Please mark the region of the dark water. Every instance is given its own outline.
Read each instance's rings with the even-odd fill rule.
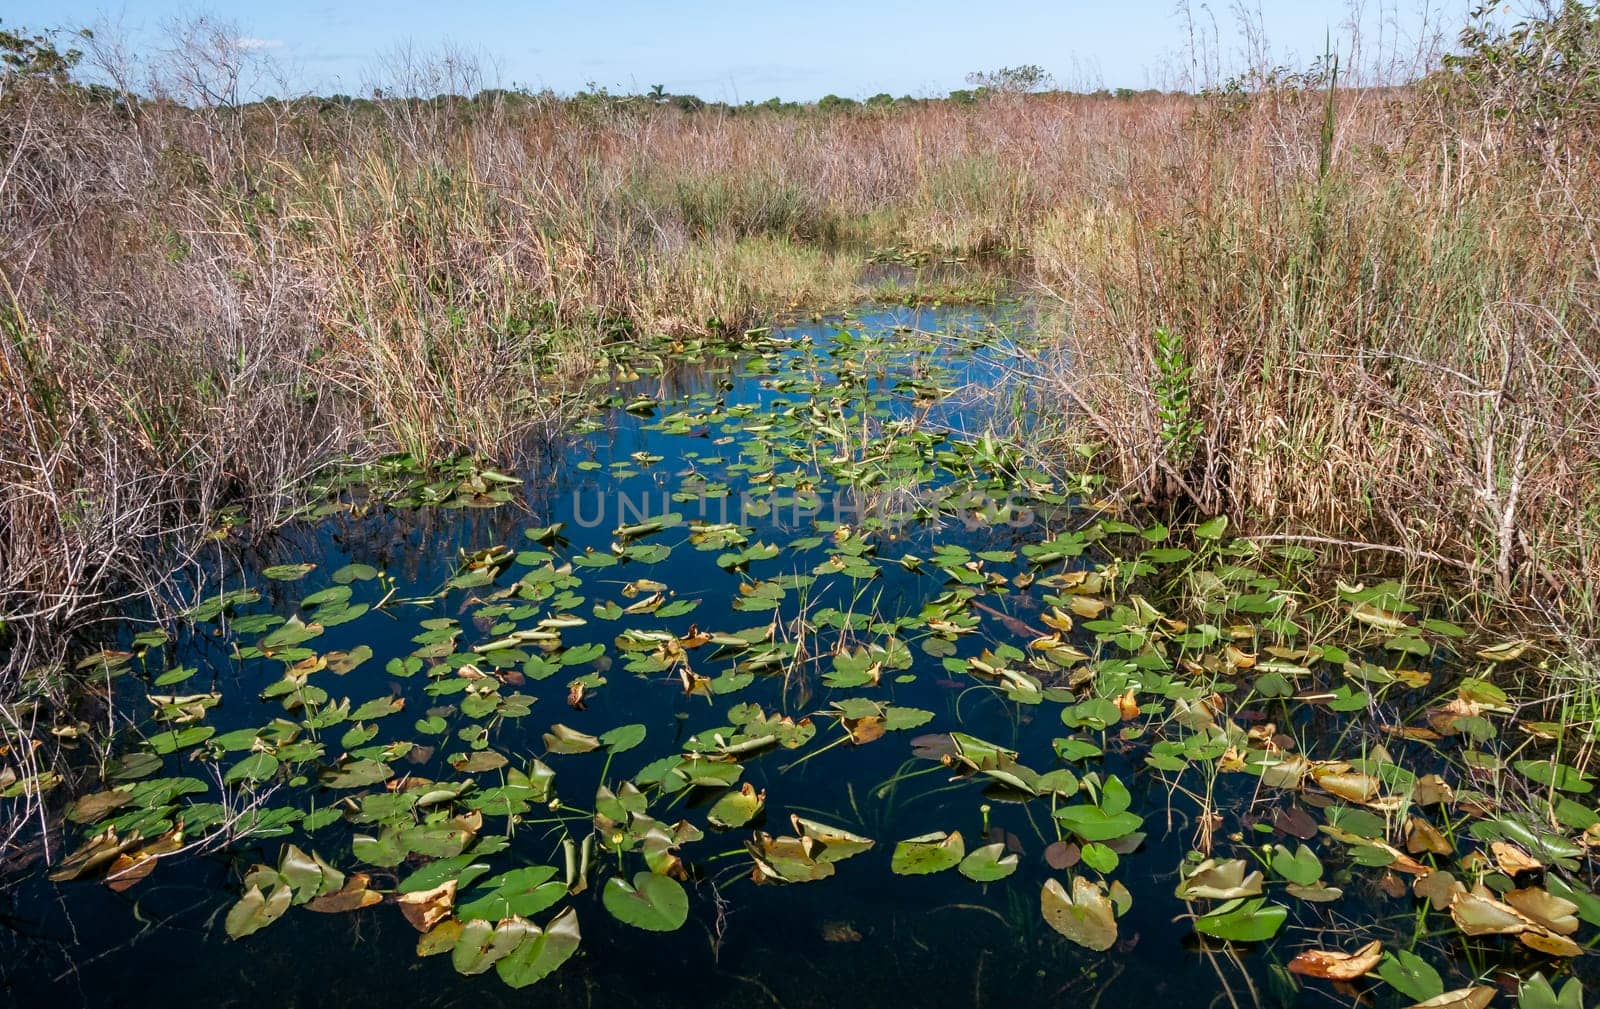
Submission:
[[[594,430],[559,443],[498,508],[400,510],[338,516],[287,530],[228,583],[257,585],[265,598],[243,612],[296,613],[298,601],[350,561],[371,564],[396,578],[399,597],[432,596],[459,570],[462,554],[497,546],[538,551],[521,530],[566,522],[556,560],[611,550],[616,526],[671,508],[686,518],[744,522],[751,542],[778,545],[779,555],[731,572],[690,544],[687,524],[639,540],[672,547],[665,560],[577,570],[585,625],[562,631],[563,645],[606,644],[609,665],[581,711],[567,706],[567,682],[588,664],[515,688],[538,699],[528,716],[492,726],[489,745],[519,767],[544,754],[563,802],[588,810],[602,774],[613,787],[747,702],[799,718],[854,695],[933,713],[928,724],[859,745],[832,745],[843,733],[822,717],[810,744],[744,759],[743,779],[768,796],[759,829],[786,835],[793,812],[876,839],[875,849],[839,863],[833,878],[797,885],[754,885],[743,844],[752,830],[715,831],[682,849],[691,901],[688,922],[673,934],[648,933],[616,922],[601,904],[601,882],[617,861],[597,852],[588,890],[561,902],[578,913],[584,939],[577,955],[535,987],[515,992],[494,975],[458,976],[447,957],[417,958],[417,933],[389,903],[342,915],[295,910],[242,942],[226,938],[222,919],[239,895],[242,871],[293,841],[348,872],[357,868],[346,823],[162,860],[149,878],[120,894],[94,882],[50,883],[39,871],[7,890],[2,1000],[18,1006],[499,1006],[943,1006],[1042,1005],[1206,1007],[1218,1004],[1323,1004],[1328,990],[1295,993],[1280,965],[1303,944],[1414,926],[1410,895],[1396,900],[1339,860],[1336,845],[1312,841],[1349,894],[1341,904],[1296,906],[1276,943],[1208,951],[1198,943],[1171,892],[1196,833],[1193,802],[1141,768],[1145,747],[1107,733],[1105,758],[1071,766],[1117,776],[1129,786],[1147,836],[1113,873],[1134,895],[1112,951],[1092,953],[1056,934],[1040,917],[1041,883],[1065,876],[1042,858],[1055,836],[1049,798],[1020,803],[913,755],[912,738],[957,729],[1018,751],[1021,762],[1041,772],[1060,766],[1052,742],[1066,734],[1058,703],[1016,704],[912,644],[910,668],[884,671],[876,688],[830,689],[814,664],[791,676],[764,674],[736,693],[687,697],[675,673],[630,674],[613,642],[622,629],[738,631],[828,610],[910,616],[950,588],[942,576],[895,563],[905,553],[928,559],[935,544],[1007,551],[1085,523],[1065,489],[1012,525],[948,515],[918,522],[901,517],[941,486],[1003,497],[1002,485],[974,472],[969,457],[876,481],[871,494],[841,496],[816,461],[838,457],[838,448],[795,437],[821,423],[843,432],[866,458],[907,418],[929,434],[927,456],[979,435],[995,402],[969,390],[933,403],[917,400],[924,385],[998,387],[1009,364],[1000,349],[1025,322],[1013,310],[902,310],[868,313],[848,325],[878,344],[836,348],[837,322],[791,328],[759,368],[743,356],[669,362],[617,387],[619,401],[659,400],[649,417],[612,407],[596,412]],[[514,563],[489,587],[447,590],[429,603],[374,610],[307,643],[319,653],[368,645],[374,657],[342,678],[324,669],[309,678],[335,698],[405,697],[405,711],[379,720],[376,743],[405,738],[438,746],[427,763],[396,762],[396,773],[459,780],[443,755],[464,749],[453,717],[448,736],[423,740],[412,724],[443,699],[426,696],[427,677],[392,678],[384,664],[412,652],[421,619],[459,618],[462,649],[496,636],[471,620],[475,606],[529,569]],[[278,702],[257,696],[283,674],[282,662],[232,657],[233,637],[202,623],[152,665],[199,667],[179,692],[220,691],[206,722],[222,733],[285,715]],[[956,873],[900,877],[888,868],[895,841],[938,830],[962,832],[969,851],[982,843],[986,827],[1019,851],[1019,870],[1001,882],[980,885]],[[789,546],[816,533],[817,520],[874,526],[876,578],[827,577],[788,592],[775,611],[733,609],[742,585],[814,570],[832,544]],[[1018,640],[1016,620],[1038,627],[1039,592],[1011,589],[986,595],[977,631],[958,640],[959,657]],[[518,826],[494,871],[534,862],[561,866],[562,829],[579,839],[589,830],[582,817]],[[682,616],[598,619],[590,611],[645,577],[700,605]],[[645,742],[623,754],[547,755],[540,735],[556,722],[596,735],[629,722],[646,726]],[[1249,776],[1219,780],[1223,809],[1253,822],[1272,816]],[[700,824],[716,793],[697,788],[651,801],[651,816]],[[837,408],[838,418],[753,434],[762,417]],[[281,789],[271,803],[308,809],[337,797],[314,786]],[[304,561],[318,565],[302,582],[263,581],[259,567]],[[672,501],[696,476],[729,485],[728,498]],[[706,647],[691,658],[695,671],[715,678],[736,663]],[[200,760],[170,756],[161,773],[208,777]],[[375,603],[385,594],[378,582],[355,582],[353,600]],[[1021,557],[987,565],[1010,578],[1028,569]],[[374,887],[389,888],[405,867],[374,871]],[[329,760],[340,753],[341,725],[323,734]],[[506,831],[504,817],[486,817],[483,835]],[[687,415],[677,434],[658,429],[674,413]],[[894,337],[899,325],[945,336]],[[127,712],[148,711],[135,686]],[[826,651],[838,633],[822,631],[815,647]]]

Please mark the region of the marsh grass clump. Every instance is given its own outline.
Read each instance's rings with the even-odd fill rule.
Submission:
[[[1234,515],[1245,531],[1371,545],[1419,561],[1489,599],[1525,607],[1555,627],[1593,635],[1600,552],[1593,502],[1600,471],[1600,321],[1592,223],[1600,198],[1590,173],[1573,170],[1595,156],[1590,82],[1600,61],[1593,8],[1568,3],[1550,20],[1503,31],[1475,27],[1460,55],[1416,87],[1373,91],[1335,89],[1331,74],[1286,84],[1265,81],[1245,98],[1220,97],[1160,123],[1161,139],[1128,156],[1129,197],[1108,208],[1090,192],[1065,200],[1033,235],[1041,277],[1061,296],[1058,332],[1083,370],[1057,375],[1058,395],[1074,409],[1062,439],[1097,445],[1100,462],[1139,497]],[[1173,438],[1180,401],[1186,438]]]

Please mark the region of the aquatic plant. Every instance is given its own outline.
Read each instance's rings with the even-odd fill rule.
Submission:
[[[1347,585],[1320,596],[1302,551],[1228,539],[1224,521],[1148,526],[1110,500],[1086,510],[1042,472],[1011,470],[1017,451],[938,419],[958,381],[1004,365],[1003,329],[978,329],[955,339],[908,329],[792,339],[773,333],[716,362],[699,390],[638,401],[673,362],[619,350],[592,419],[564,454],[574,473],[615,493],[662,479],[671,491],[651,514],[584,523],[573,501],[452,555],[427,588],[360,559],[281,558],[191,610],[180,626],[85,655],[80,663],[141,699],[94,784],[68,806],[73,846],[51,869],[60,883],[126,890],[179,867],[198,845],[234,856],[219,926],[235,942],[260,943],[298,914],[397,915],[417,932],[416,953],[523,988],[561,971],[608,918],[632,933],[675,933],[741,897],[740,885],[830,887],[846,872],[951,882],[1091,954],[1121,958],[1151,925],[1139,910],[1154,902],[1203,941],[1287,952],[1290,976],[1356,986],[1394,1004],[1484,1007],[1495,991],[1476,982],[1488,963],[1521,979],[1523,1009],[1580,1002],[1585,980],[1546,981],[1582,958],[1600,923],[1591,862],[1600,840],[1588,755],[1593,729],[1545,719],[1510,689],[1510,674],[1535,667],[1539,650],[1430,615],[1399,582]],[[826,499],[893,479],[916,486],[901,510],[831,518]],[[891,748],[911,759],[882,787],[858,792],[854,770]],[[1030,523],[983,522],[973,492],[1002,493],[1034,514]],[[510,512],[517,477],[496,474],[480,509]],[[393,507],[464,513],[451,494],[394,499]],[[42,776],[7,783],[12,798],[66,787]],[[1362,893],[1371,887],[1407,903],[1399,924]],[[696,511],[725,497],[744,500],[731,522]],[[332,493],[334,515],[358,506],[359,486]],[[852,450],[817,451],[859,424]]]

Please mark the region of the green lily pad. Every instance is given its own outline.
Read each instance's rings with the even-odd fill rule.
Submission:
[[[475,852],[448,858],[438,859],[421,867],[400,882],[397,891],[402,894],[426,892],[437,888],[452,880],[456,881],[459,894],[489,871],[489,865],[479,860],[479,855]]]
[[[530,927],[522,936],[516,946],[495,962],[496,974],[502,982],[513,988],[522,988],[541,980],[557,969],[575,953],[581,941],[578,919],[574,909],[567,907],[553,917],[543,930]]]
[[[264,894],[258,886],[251,886],[242,897],[229,911],[225,919],[225,930],[229,937],[236,940],[244,938],[275,922],[286,912],[291,905],[293,895],[290,886],[279,884]]]
[[[642,724],[628,724],[609,730],[598,737],[600,744],[609,747],[613,754],[619,754],[634,748],[643,742],[647,734],[646,726]]]
[[[1311,886],[1319,880],[1323,871],[1322,864],[1315,854],[1302,843],[1293,853],[1281,844],[1274,847],[1270,863],[1272,870],[1291,883],[1307,887]]]
[[[331,769],[323,775],[322,781],[325,786],[331,788],[353,788],[364,787],[386,781],[393,776],[393,770],[384,763],[370,759],[358,759]]]
[[[948,833],[940,831],[901,841],[896,846],[891,859],[892,872],[903,875],[919,875],[935,873],[953,868],[962,862],[965,854],[964,842],[959,831]]]
[[[613,877],[607,882],[602,895],[604,905],[618,920],[635,927],[651,931],[668,932],[678,929],[686,922],[688,911],[688,897],[681,884],[669,877],[646,871],[635,875],[631,885],[619,877]]]
[[[958,868],[962,875],[977,882],[994,882],[1012,875],[1018,867],[1018,859],[1015,853],[1007,853],[1004,842],[996,842],[974,850],[961,861]]]
[[[712,825],[724,829],[736,829],[744,826],[757,817],[764,807],[764,793],[758,793],[750,783],[746,782],[737,790],[729,791],[717,800],[707,814],[707,819]]]
[[[147,741],[156,754],[167,755],[196,745],[211,737],[216,732],[212,726],[197,725],[160,733],[150,736]]]
[[[403,709],[405,703],[401,697],[386,696],[366,701],[350,713],[349,718],[357,722],[364,722],[382,718],[395,713]]]
[[[272,777],[279,768],[279,759],[268,753],[259,751],[250,754],[231,767],[224,775],[224,781],[229,784],[241,782],[257,783]]]
[[[323,630],[322,626],[315,623],[307,625],[297,617],[293,617],[260,639],[259,646],[263,650],[276,652],[300,644],[321,634]]]
[[[347,585],[337,585],[309,594],[299,602],[302,609],[311,609],[323,606],[344,603],[350,600],[353,590]]]
[[[386,868],[397,866],[403,861],[409,852],[398,831],[391,828],[385,828],[375,837],[371,835],[357,834],[352,838],[352,847],[355,857],[371,865]]]
[[[1584,1009],[1582,982],[1575,978],[1569,978],[1558,992],[1542,973],[1536,972],[1533,976],[1520,984],[1518,995],[1518,1009]]]
[[[331,577],[336,584],[343,585],[348,585],[356,582],[372,580],[378,577],[378,571],[370,565],[358,563],[352,563],[344,566],[335,571]]]
[[[348,651],[338,651],[326,653],[325,658],[329,671],[339,675],[347,674],[373,657],[372,647],[362,644]]]
[[[486,972],[535,934],[536,928],[526,921],[513,918],[497,924],[481,919],[463,923],[458,937],[451,951],[452,966],[461,974],[472,976]]]
[[[1420,957],[1408,950],[1397,950],[1385,954],[1376,972],[1380,978],[1415,1002],[1424,1002],[1443,994],[1445,989],[1440,975],[1433,967]]]
[[[457,904],[454,914],[463,922],[481,919],[496,921],[515,916],[530,917],[557,903],[567,892],[566,883],[555,879],[558,871],[552,867],[540,865],[510,871],[484,881],[481,888],[489,892]]]
[[[280,857],[278,873],[292,890],[295,904],[303,904],[315,897],[338,890],[344,885],[345,875],[333,868],[314,853],[308,854],[295,845],[291,844],[286,846]]]
[[[1218,938],[1242,942],[1261,942],[1272,938],[1282,928],[1288,914],[1284,907],[1267,903],[1265,897],[1246,901],[1231,901],[1219,908],[1196,919],[1194,925],[1196,931]]]
[[[601,747],[601,741],[595,737],[558,723],[543,735],[544,744],[549,752],[561,754],[578,754],[590,752]]]
[[[1067,829],[1084,841],[1088,842],[1116,840],[1135,832],[1142,826],[1142,818],[1126,810],[1110,814],[1101,807],[1089,805],[1067,805],[1059,808],[1055,814],[1056,819]]]
[[[1519,760],[1513,765],[1519,773],[1540,784],[1559,790],[1577,794],[1586,794],[1593,791],[1594,785],[1580,771],[1572,767],[1552,761],[1538,760]]]

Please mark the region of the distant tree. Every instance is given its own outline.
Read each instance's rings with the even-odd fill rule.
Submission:
[[[648,93],[648,97],[656,104],[664,104],[667,100],[667,96],[663,84],[658,83],[651,86]]]
[[[40,80],[59,84],[68,82],[71,71],[82,59],[82,52],[76,49],[59,50],[55,42],[55,33],[27,34],[25,30],[11,31],[0,26],[0,97],[19,82],[26,80]],[[92,37],[85,31],[78,34],[85,38]]]
[[[895,103],[895,99],[890,93],[878,93],[866,99],[864,104],[869,107],[878,107],[891,105]]]
[[[838,111],[856,107],[859,103],[852,99],[841,97],[833,94],[829,94],[822,97],[817,103],[818,110],[827,112]]]
[[[980,96],[978,91],[966,89],[958,89],[950,92],[948,97],[950,101],[957,104],[968,105],[975,104]]]
[[[1048,90],[1054,86],[1054,77],[1039,65],[1020,65],[1015,67],[1003,67],[993,71],[979,71],[968,74],[966,80],[977,88],[1005,94],[1022,94]]]

